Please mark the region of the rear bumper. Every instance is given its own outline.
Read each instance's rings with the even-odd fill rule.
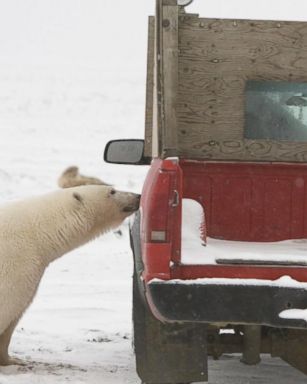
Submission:
[[[282,311],[293,308],[298,309],[307,309],[307,291],[305,288],[293,287],[287,287],[267,285],[243,285],[236,284],[200,283],[195,282],[189,283],[180,280],[170,281],[153,280],[147,284],[147,295],[150,306],[155,314],[162,320],[168,322],[187,322],[255,324],[286,328],[307,328],[307,323],[301,319],[286,319],[279,316]]]

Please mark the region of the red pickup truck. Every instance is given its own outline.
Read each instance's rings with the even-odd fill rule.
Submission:
[[[133,311],[135,352],[138,374],[144,384],[175,384],[207,381],[207,355],[217,358],[224,353],[242,353],[242,363],[251,364],[259,363],[261,353],[269,353],[282,359],[307,374],[307,128],[307,24],[302,22],[206,19],[185,12],[184,6],[191,1],[157,0],[156,16],[149,19],[148,59],[145,140],[116,140],[109,142],[105,150],[105,162],[125,164],[151,164],[143,189],[140,209],[131,228],[131,242],[134,258]]]

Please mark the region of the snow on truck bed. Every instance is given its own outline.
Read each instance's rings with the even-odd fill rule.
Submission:
[[[191,199],[183,199],[182,226],[182,263],[191,265],[200,264],[244,264],[259,265],[268,264],[291,265],[307,265],[307,239],[302,239],[288,240],[276,242],[248,242],[232,241],[207,238],[207,244],[204,244],[201,238],[200,226],[204,219],[203,209],[199,203]]]

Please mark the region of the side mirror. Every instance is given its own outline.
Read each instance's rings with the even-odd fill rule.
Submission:
[[[144,140],[134,139],[125,139],[123,140],[113,140],[108,142],[105,148],[104,155],[104,161],[109,163],[124,164],[130,164],[139,165],[150,164],[151,159],[144,156]]]
[[[194,1],[192,0],[178,0],[178,5],[184,7],[188,6],[189,5]]]

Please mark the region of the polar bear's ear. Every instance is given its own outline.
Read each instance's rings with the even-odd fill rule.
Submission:
[[[83,202],[83,198],[82,197],[79,193],[75,192],[73,194],[74,199],[75,199],[80,202]]]

